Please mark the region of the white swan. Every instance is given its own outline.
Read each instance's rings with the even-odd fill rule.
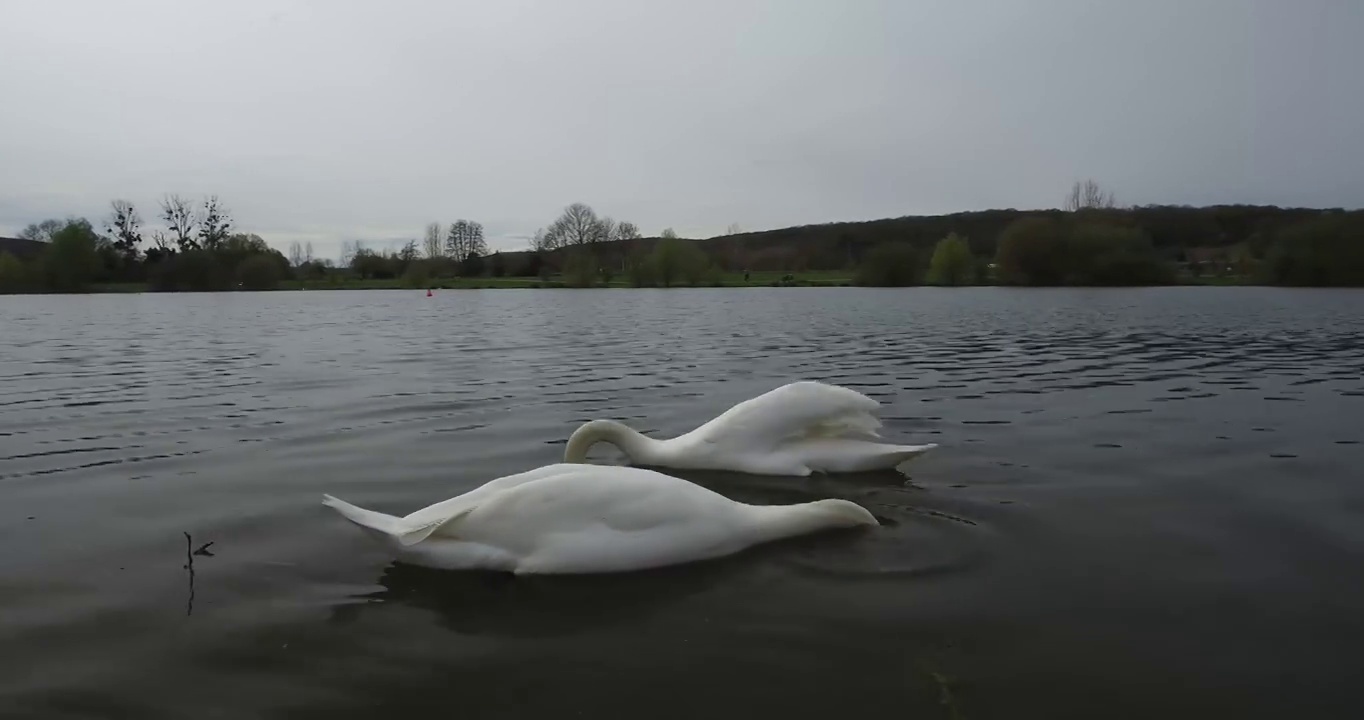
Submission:
[[[620,572],[695,561],[732,554],[756,544],[825,529],[880,524],[865,508],[844,499],[827,499],[791,505],[763,506],[737,502],[690,482],[647,469],[604,465],[555,464],[500,478],[459,496],[427,507],[401,518],[363,509],[327,495],[322,502],[370,534],[401,559],[417,565],[443,569],[509,571],[517,574]]]
[[[813,381],[796,381],[739,403],[722,414],[685,435],[663,440],[650,438],[614,420],[592,420],[579,427],[570,437],[565,450],[564,462],[583,463],[590,447],[599,442],[608,442],[623,451],[632,463],[648,466],[708,470],[729,470],[753,474],[809,476],[812,472],[842,473],[889,469],[934,448],[937,444],[903,445],[878,442],[880,421],[873,415],[880,403],[852,389]]]

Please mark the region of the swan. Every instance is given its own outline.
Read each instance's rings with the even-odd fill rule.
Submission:
[[[364,509],[326,494],[322,501],[400,558],[412,564],[447,570],[490,570],[524,574],[624,572],[720,557],[766,542],[827,529],[880,524],[873,515],[860,505],[844,499],[825,499],[789,505],[752,505],[734,501],[696,484],[652,470],[623,466],[559,463],[496,479],[471,491],[399,517]]]
[[[937,444],[903,445],[878,442],[881,421],[873,415],[881,403],[852,389],[805,379],[785,385],[739,403],[703,425],[681,436],[662,440],[650,438],[615,420],[595,419],[580,426],[569,438],[563,459],[569,463],[584,463],[589,448],[602,441],[620,448],[634,464],[681,469],[738,471],[751,474],[808,476],[814,473],[846,473],[890,469],[934,448]]]

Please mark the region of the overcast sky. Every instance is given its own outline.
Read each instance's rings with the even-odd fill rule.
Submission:
[[[1126,203],[1250,203],[1359,207],[1364,194],[1364,6],[1360,0],[826,0],[260,1],[0,0],[0,234],[13,235],[29,222],[70,215],[104,218],[111,198],[132,199],[148,217],[163,193],[219,194],[241,230],[259,233],[276,247],[311,239],[319,255],[334,257],[342,240],[362,239],[377,247],[420,234],[425,222],[479,219],[495,247],[514,248],[575,200],[655,234],[669,225],[686,237],[721,234],[732,222],[751,230],[807,223],[1008,207],[1056,207],[1073,180],[1092,176]]]

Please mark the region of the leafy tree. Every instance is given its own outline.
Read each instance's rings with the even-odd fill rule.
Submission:
[[[100,238],[86,219],[79,219],[70,222],[53,235],[45,260],[48,289],[60,292],[80,292],[86,290],[101,267],[98,253]]]
[[[955,233],[951,233],[938,242],[931,259],[928,274],[928,283],[938,285],[969,285],[975,282],[976,261],[972,253],[967,239]]]
[[[681,239],[674,236],[661,239],[656,245],[649,263],[656,281],[665,288],[682,282],[692,285],[698,285],[704,277],[710,263],[704,252],[693,242]]]

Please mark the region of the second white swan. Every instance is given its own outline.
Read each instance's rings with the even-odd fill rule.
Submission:
[[[615,420],[592,420],[579,427],[569,438],[563,459],[570,463],[584,463],[589,449],[598,442],[610,443],[625,453],[632,463],[647,466],[705,470],[728,470],[752,474],[808,476],[813,473],[847,473],[890,469],[934,448],[937,444],[905,445],[882,442],[878,430],[882,423],[875,415],[879,402],[849,388],[812,381],[796,381],[742,402],[694,430],[672,439],[652,439]]]

